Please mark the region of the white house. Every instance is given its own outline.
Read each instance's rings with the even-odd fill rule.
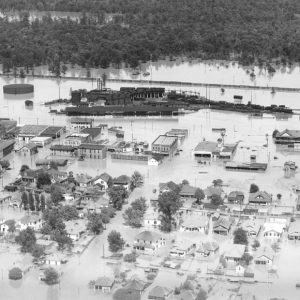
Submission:
[[[266,222],[264,225],[264,227],[263,236],[268,239],[280,239],[283,233],[285,228],[285,224],[284,223]]]
[[[152,227],[156,228],[161,226],[161,221],[157,212],[150,212],[146,214],[145,213],[144,220],[144,226],[147,227]]]
[[[180,241],[176,241],[170,251],[170,256],[175,257],[184,258],[194,250],[195,250],[196,246],[194,243],[188,240],[178,240]]]
[[[110,292],[114,284],[114,280],[115,279],[104,276],[99,278],[95,281],[94,290],[97,291],[99,290],[103,292],[108,293]]]
[[[74,241],[78,241],[81,236],[86,230],[86,226],[85,221],[81,220],[74,220],[76,221],[71,220],[65,222],[65,229],[69,237]]]
[[[42,219],[40,216],[31,214],[33,215],[26,215],[19,220],[18,225],[18,226],[20,230],[24,230],[29,227],[36,231],[40,229],[41,229],[42,225]]]
[[[182,224],[181,223],[180,231],[184,231],[195,232],[205,233],[208,228],[209,221],[207,216],[192,215],[190,216],[184,219],[184,220]]]
[[[244,256],[246,246],[244,245],[236,244],[232,244],[230,249],[229,247],[229,249],[225,251],[224,256],[224,257],[228,263],[238,263],[241,261],[243,254]]]
[[[151,166],[157,166],[161,164],[162,162],[162,157],[158,156],[153,156],[155,157],[151,157],[148,161],[148,165]]]
[[[274,252],[270,247],[265,247],[263,248],[259,248],[256,255],[255,254],[254,263],[257,265],[273,265],[274,255],[275,257]]]
[[[110,175],[106,173],[102,173],[102,174],[94,178],[92,182],[94,186],[95,185],[99,185],[101,186],[103,190],[107,190],[109,186],[109,181],[113,180],[112,179]]]
[[[133,248],[138,251],[147,254],[151,254],[155,253],[158,249],[165,245],[166,243],[165,239],[158,234],[154,232],[148,231],[144,231],[140,233],[134,238],[134,241]]]
[[[5,220],[1,222],[0,229],[1,233],[6,234],[7,234],[11,225],[11,224],[15,224],[15,220],[9,219],[11,220],[7,220],[1,219],[3,220]]]
[[[65,256],[61,253],[55,253],[48,255],[45,260],[45,263],[51,266],[60,266],[61,264],[66,262]]]

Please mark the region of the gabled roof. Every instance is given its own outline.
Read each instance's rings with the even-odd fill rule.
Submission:
[[[207,242],[203,244],[204,248],[208,251],[212,251],[214,252],[218,250],[219,248],[219,247],[218,243],[214,242]]]
[[[245,250],[246,246],[244,245],[236,244],[232,244],[231,248],[230,249],[225,251],[224,256],[226,257],[241,258],[245,252]]]
[[[228,198],[242,198],[244,197],[244,193],[240,191],[231,191],[228,196]]]
[[[26,148],[30,150],[37,148],[37,145],[34,143],[31,142],[27,144],[22,148]]]
[[[77,175],[75,179],[78,183],[89,183],[92,179],[93,178],[85,174],[79,174],[81,175]]]
[[[131,280],[124,286],[124,289],[131,290],[133,290],[142,292],[145,288],[146,283],[143,281],[139,279],[135,278]]]
[[[112,287],[114,283],[114,279],[112,278],[108,278],[110,277],[102,276],[104,277],[100,277],[95,281],[95,285],[97,286],[106,287]]]
[[[171,291],[171,290],[165,287],[157,286],[156,286],[150,290],[148,297],[162,298],[163,299],[169,295],[170,295]]]
[[[15,144],[15,140],[0,140],[0,151],[1,151],[6,148],[14,144]]]
[[[83,133],[88,133],[92,138],[93,139],[100,135],[102,130],[100,127],[93,127],[89,128],[85,128],[80,132]]]
[[[259,247],[255,256],[255,259],[253,260],[259,260],[263,259],[262,260],[266,259],[266,258],[271,260],[273,261],[275,254],[273,250],[269,247],[260,247],[260,249]]]
[[[269,203],[272,202],[272,196],[268,193],[264,191],[259,191],[255,193],[250,193],[249,196],[249,202],[256,202],[260,203],[261,202],[265,202]]]
[[[214,222],[213,227],[214,229],[221,226],[222,227],[225,229],[229,230],[232,224],[232,223],[229,219],[222,217],[220,218],[216,221]]]
[[[41,217],[40,217],[37,215],[26,215],[20,219],[20,223],[24,224],[25,225],[26,225],[33,222],[41,221]]]
[[[199,151],[213,152],[217,147],[218,144],[215,142],[207,141],[203,141],[199,143],[197,143],[199,144],[195,147],[194,152]]]
[[[282,137],[284,135],[289,135],[291,137],[296,138],[300,138],[300,130],[293,130],[285,129],[284,131],[280,132],[279,131],[276,135],[276,137]]]
[[[182,188],[179,194],[182,196],[189,195],[194,196],[197,188],[189,185],[190,184],[184,184],[182,187]]]
[[[264,225],[264,233],[271,231],[274,231],[280,234],[282,234],[284,230],[285,226],[285,224],[283,223],[267,222]]]
[[[149,231],[144,231],[140,233],[135,237],[135,240],[141,240],[151,242],[155,242],[160,239],[161,239],[161,236],[155,232]]]

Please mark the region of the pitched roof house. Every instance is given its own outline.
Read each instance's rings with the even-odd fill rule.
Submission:
[[[269,247],[262,247],[264,248],[259,248],[254,258],[254,262],[255,264],[264,265],[270,265],[273,263],[274,257],[275,255],[273,250]]]
[[[213,227],[213,232],[217,234],[226,235],[228,235],[232,225],[232,221],[231,220],[224,217],[222,217],[218,219],[218,220],[214,222]]]
[[[232,244],[231,248],[225,251],[224,256],[227,262],[240,262],[245,252],[246,246],[244,245],[236,244]]]
[[[198,232],[205,233],[205,232],[208,228],[209,221],[207,216],[201,216],[193,214],[187,218],[184,218],[184,220],[180,228],[181,231],[188,231],[193,232],[197,231]]]
[[[165,300],[169,299],[170,296],[172,292],[171,290],[165,287],[159,286],[155,286],[150,290],[148,295],[148,299],[159,300]]]
[[[259,191],[255,193],[250,193],[249,196],[249,204],[267,205],[271,204],[272,200],[272,196],[268,193],[264,191]]]
[[[144,231],[140,233],[134,238],[134,242],[133,247],[135,250],[144,252],[146,254],[152,254],[158,249],[166,244],[166,243],[165,239],[155,232],[148,231]]]
[[[243,203],[244,197],[244,193],[240,191],[233,191],[231,192],[230,192],[227,198],[228,202],[231,203]]]
[[[94,290],[101,290],[103,292],[110,292],[114,284],[114,279],[109,277],[103,276],[104,277],[100,277],[95,281]]]

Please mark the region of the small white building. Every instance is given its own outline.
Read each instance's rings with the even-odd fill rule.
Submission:
[[[93,185],[99,185],[101,186],[103,190],[107,190],[109,186],[109,182],[111,181],[112,183],[112,179],[110,175],[106,173],[102,173],[102,174],[94,178],[92,182]]]
[[[52,138],[50,137],[39,136],[32,138],[30,141],[30,142],[35,144],[39,147],[43,147],[51,143],[52,142]]]
[[[184,258],[194,250],[195,250],[196,246],[194,243],[188,240],[180,240],[176,241],[170,251],[170,256],[174,257],[183,258]]]
[[[52,266],[59,266],[67,261],[65,257],[62,253],[53,253],[49,255],[48,255],[45,260],[45,264]]]
[[[41,229],[42,225],[42,219],[39,215],[35,215],[33,214],[31,215],[26,215],[19,220],[18,224],[17,224],[20,230],[24,230],[30,227],[35,231],[37,231]]]
[[[283,233],[285,228],[285,224],[282,223],[268,222],[264,224],[263,236],[266,237],[264,238],[275,240],[280,239]]]
[[[148,212],[144,217],[144,226],[147,227],[159,228],[161,225],[161,221],[157,212]]]
[[[203,216],[195,215],[194,214],[186,218],[185,216],[183,223],[181,224],[180,231],[199,232],[204,234],[208,229],[209,220],[207,216]]]
[[[65,222],[65,229],[67,233],[67,234],[72,240],[73,241],[78,241],[83,233],[86,231],[86,224],[84,220],[71,220]]]
[[[163,158],[159,156],[155,156],[151,157],[148,161],[148,165],[151,166],[157,166],[161,164],[163,160]]]
[[[115,279],[104,276],[99,278],[95,281],[94,289],[95,291],[99,291],[99,290],[105,293],[109,293],[111,290],[114,284],[114,280]]]
[[[269,266],[273,264],[274,257],[275,255],[273,250],[269,247],[265,247],[263,248],[259,248],[254,258],[254,263],[257,265],[269,265]]]
[[[164,247],[166,243],[165,239],[158,234],[154,232],[148,231],[144,231],[140,233],[134,238],[134,242],[133,246],[134,250],[145,253],[146,254],[152,254],[156,252],[159,248]]]

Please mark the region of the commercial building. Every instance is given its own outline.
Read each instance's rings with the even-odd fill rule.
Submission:
[[[77,147],[83,143],[91,141],[89,139],[90,135],[87,133],[72,133],[65,138],[62,143],[67,146]]]
[[[177,149],[178,144],[177,137],[172,137],[165,135],[160,135],[152,144],[152,153],[157,154],[159,154],[167,156],[173,156],[175,152]]]
[[[107,148],[103,145],[95,143],[82,143],[78,148],[78,155],[83,156],[86,158],[103,159],[105,159],[107,155]]]
[[[51,143],[52,141],[52,137],[41,136],[37,136],[30,139],[31,144],[32,143],[34,143],[39,147],[43,147]]]
[[[59,156],[73,156],[75,153],[75,147],[67,145],[63,145],[57,144],[56,145],[52,145],[50,148],[51,152],[52,155]]]
[[[80,131],[85,128],[89,128],[93,127],[93,119],[89,118],[72,117],[70,122],[72,130],[79,131]]]

